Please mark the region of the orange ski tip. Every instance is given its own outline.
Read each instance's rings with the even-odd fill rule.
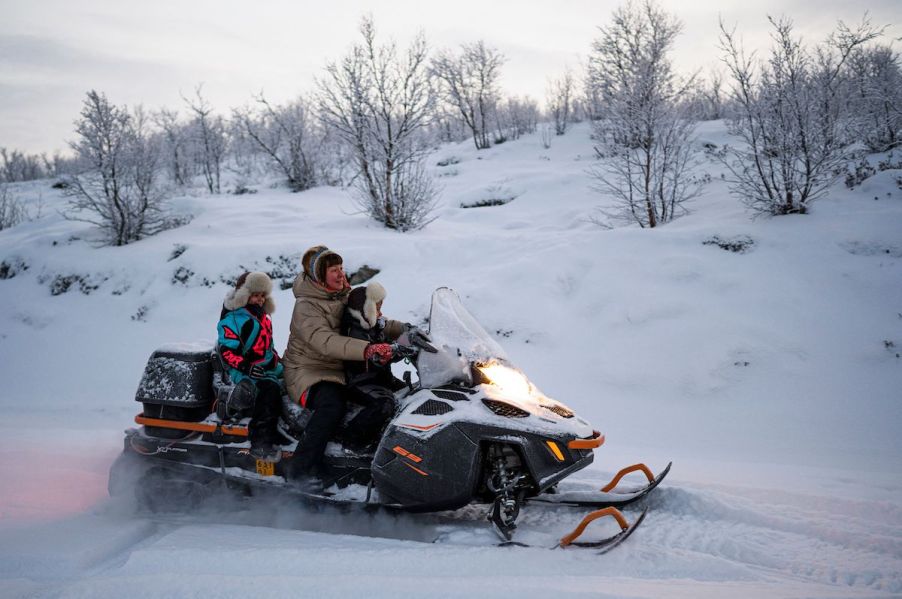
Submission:
[[[573,531],[561,538],[559,545],[561,547],[565,547],[569,545],[579,537],[590,523],[595,520],[609,515],[615,519],[622,530],[626,530],[629,526],[628,522],[621,512],[617,508],[611,507],[607,507],[588,513],[582,520]]]
[[[596,437],[588,439],[575,439],[568,442],[567,447],[573,449],[593,449],[602,445],[605,441],[604,435],[600,435]]]

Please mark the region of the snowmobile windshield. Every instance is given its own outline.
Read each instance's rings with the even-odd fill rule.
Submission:
[[[417,364],[421,385],[428,388],[456,382],[470,386],[474,384],[471,364],[510,363],[505,353],[462,304],[456,292],[448,288],[439,288],[433,293],[430,314],[430,327],[429,332],[433,345],[438,349],[437,353],[420,352]]]

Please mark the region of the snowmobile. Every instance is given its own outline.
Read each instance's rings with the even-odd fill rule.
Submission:
[[[405,387],[396,393],[397,409],[375,448],[360,453],[330,442],[326,455],[327,479],[324,492],[312,492],[293,483],[291,461],[310,413],[284,396],[280,430],[285,438],[279,462],[256,461],[250,454],[246,428],[253,395],[230,383],[216,348],[202,345],[170,345],[152,353],[135,396],[144,409],[134,420],[140,427],[126,430],[123,452],[111,468],[109,486],[111,496],[133,491],[141,504],[154,509],[167,505],[191,506],[224,488],[282,489],[307,500],[365,505],[412,512],[454,510],[475,502],[486,505],[487,517],[504,543],[510,544],[521,509],[527,504],[581,506],[594,508],[557,546],[591,546],[606,552],[627,538],[644,519],[645,510],[631,524],[619,509],[648,495],[669,472],[670,464],[656,476],[643,463],[623,468],[601,491],[564,493],[557,486],[562,480],[592,463],[595,451],[606,438],[564,404],[542,394],[508,358],[503,350],[466,310],[453,290],[439,287],[433,294],[429,320],[430,347],[395,346],[395,352],[413,366],[403,374]],[[621,532],[590,544],[575,541],[591,521],[604,517],[615,518]],[[616,489],[623,476],[639,471],[646,477],[642,487],[625,492]]]

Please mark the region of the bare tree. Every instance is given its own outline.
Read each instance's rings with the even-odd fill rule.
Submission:
[[[48,161],[46,156],[27,154],[18,150],[12,150],[2,147],[0,151],[0,182],[18,182],[34,180],[46,177],[50,174],[47,165]]]
[[[162,109],[154,115],[154,120],[162,132],[164,141],[163,152],[167,156],[164,160],[171,179],[175,185],[184,186],[190,182],[191,172],[189,157],[190,141],[188,128],[180,121],[176,110]]]
[[[548,111],[553,121],[556,135],[564,135],[571,118],[571,112],[573,103],[574,89],[574,80],[572,72],[568,67],[560,78],[551,80],[548,85],[547,98]]]
[[[685,205],[700,189],[692,182],[690,170],[691,146],[694,123],[679,101],[693,80],[679,81],[672,68],[668,55],[681,28],[680,23],[649,0],[637,5],[629,3],[613,12],[611,24],[600,28],[601,35],[593,44],[587,80],[594,89],[591,96],[596,98],[602,111],[594,125],[594,135],[598,143],[595,149],[601,164],[590,171],[596,182],[595,189],[614,198],[616,206],[613,210],[599,210],[604,217],[637,223],[642,227],[655,227],[687,212]]]
[[[753,56],[746,56],[736,39],[735,31],[728,31],[721,22],[721,42],[733,87],[732,92],[738,113],[730,122],[730,131],[742,141],[741,146],[728,148],[724,161],[731,174],[732,191],[755,213],[773,215],[808,213],[811,203],[824,194],[841,173],[847,149],[853,140],[849,117],[843,110],[841,73],[846,60],[856,48],[880,34],[864,19],[855,31],[841,23],[827,41],[811,52],[793,34],[793,23],[785,18],[769,18],[773,28],[774,45],[767,60],[756,64]]]
[[[9,188],[8,184],[0,183],[0,231],[17,225],[25,220],[28,216],[20,200],[13,195]]]
[[[462,45],[460,54],[453,54],[448,51],[440,52],[432,62],[432,74],[440,80],[443,97],[447,103],[456,109],[471,132],[477,149],[485,149],[491,145],[490,134],[492,117],[499,100],[498,82],[501,67],[505,61],[504,56],[497,50],[488,46],[481,40],[475,43]]]
[[[404,231],[424,226],[433,207],[437,193],[431,178],[422,165],[429,148],[424,135],[429,124],[434,98],[429,84],[426,60],[428,47],[421,33],[412,42],[405,55],[399,55],[394,41],[377,46],[375,26],[370,16],[361,21],[362,43],[355,45],[341,61],[327,65],[325,78],[318,81],[318,102],[320,115],[326,127],[336,133],[352,150],[357,166],[354,186],[359,206],[373,218],[387,227]]]
[[[147,118],[140,108],[131,116],[126,109],[113,106],[104,95],[92,90],[87,95],[80,117],[75,123],[78,140],[70,144],[85,168],[69,178],[69,206],[64,216],[69,219],[92,223],[100,228],[107,242],[114,245],[124,245],[162,230],[165,224],[163,209],[164,194],[162,188],[156,184],[156,168],[158,152],[147,130]]]
[[[202,94],[202,84],[195,89],[195,98],[183,98],[193,115],[192,124],[192,132],[196,155],[210,193],[221,193],[221,171],[227,148],[227,141],[225,124],[221,116],[214,115],[212,107]]]
[[[493,137],[495,143],[502,143],[508,140],[514,140],[525,134],[535,132],[539,118],[540,112],[537,102],[528,96],[523,98],[511,97],[500,102],[494,112],[495,132]]]
[[[858,138],[864,141],[869,150],[877,152],[888,150],[902,143],[902,72],[899,55],[888,45],[879,45],[871,48],[858,48],[850,54],[846,71],[850,84],[850,95],[848,108],[855,117],[857,124]]]
[[[273,106],[261,93],[256,98],[258,109],[255,113],[249,108],[240,109],[233,112],[235,120],[239,123],[244,132],[267,157],[280,173],[285,176],[291,189],[298,192],[316,186],[316,159],[319,154],[319,150],[311,112],[307,101],[301,97],[283,106]]]

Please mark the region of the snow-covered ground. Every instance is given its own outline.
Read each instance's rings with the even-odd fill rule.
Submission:
[[[536,134],[477,153],[468,143],[438,148],[431,162],[444,190],[434,223],[417,233],[395,234],[358,215],[344,190],[326,188],[295,194],[262,185],[255,195],[187,196],[174,200],[177,209],[196,215],[190,224],[122,248],[96,247],[90,227],[58,216],[64,199],[45,182],[17,186],[16,194],[41,199],[43,218],[0,232],[0,258],[15,275],[0,282],[0,597],[121,597],[374,596],[831,597],[902,597],[902,232],[902,197],[897,170],[880,172],[853,191],[840,184],[806,216],[753,220],[728,192],[716,162],[701,166],[713,179],[688,216],[656,230],[598,228],[587,220],[605,200],[590,191],[591,142],[582,124],[544,150]],[[432,289],[449,285],[540,389],[576,410],[608,437],[593,465],[573,479],[601,484],[622,465],[642,460],[657,471],[673,459],[671,475],[648,500],[649,516],[628,541],[604,557],[580,550],[501,548],[475,507],[450,515],[394,515],[307,509],[282,501],[242,503],[200,513],[152,517],[106,498],[107,472],[139,407],[132,397],[150,351],[168,342],[212,340],[226,283],[244,269],[296,271],[299,254],[318,242],[340,251],[350,272],[365,264],[383,269],[377,278],[388,290],[385,313],[415,323],[425,318]],[[521,540],[549,546],[578,521],[584,510],[526,511],[519,529]],[[277,347],[284,348],[293,300],[290,290],[279,290],[274,324]],[[704,123],[698,142],[725,143],[723,123]],[[747,252],[734,254],[706,240],[753,240]],[[503,206],[463,209],[460,204],[514,197]]]

